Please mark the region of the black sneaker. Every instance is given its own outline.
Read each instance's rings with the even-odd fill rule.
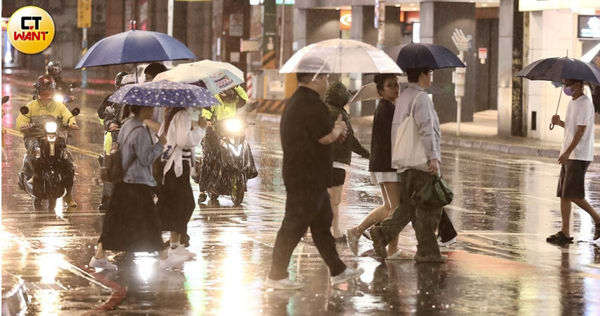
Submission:
[[[593,240],[596,241],[600,241],[600,222],[599,224],[595,224],[595,232]]]
[[[379,226],[376,225],[369,229],[370,235],[372,239],[373,245],[373,247],[377,255],[383,259],[387,257],[386,245],[384,243],[384,239],[383,235]]]
[[[560,245],[569,244],[573,243],[573,239],[572,237],[568,237],[561,231],[560,231],[555,234],[548,237],[546,240],[549,243]]]

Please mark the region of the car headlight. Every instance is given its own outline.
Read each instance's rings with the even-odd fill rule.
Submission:
[[[227,131],[234,133],[240,132],[243,126],[242,121],[238,119],[227,119],[224,124]]]
[[[58,127],[56,122],[47,122],[45,125],[45,129],[47,133],[56,133],[57,131],[57,127]]]
[[[63,103],[64,102],[64,98],[63,95],[59,94],[55,94],[53,98],[54,101],[57,102]]]

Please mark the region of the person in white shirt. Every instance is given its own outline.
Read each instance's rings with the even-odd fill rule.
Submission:
[[[558,161],[561,165],[561,169],[556,196],[561,198],[562,230],[548,237],[547,242],[560,245],[572,243],[573,239],[570,235],[570,218],[572,202],[588,213],[593,219],[595,223],[595,241],[600,239],[600,216],[588,202],[585,198],[585,174],[594,156],[594,107],[591,100],[583,93],[583,82],[579,80],[563,80],[565,94],[572,97],[568,107],[565,121],[561,120],[559,115],[553,115],[552,124],[564,127],[564,138]]]
[[[192,121],[190,113],[186,108],[171,108],[161,126],[158,134],[162,135],[165,130],[167,142],[160,160],[164,163],[158,198],[158,207],[163,231],[170,231],[170,245],[169,252],[173,252],[179,255],[187,255],[190,259],[196,255],[184,248],[182,242],[189,245],[189,238],[187,234],[187,226],[195,207],[195,202],[189,177],[195,173],[194,162],[194,147],[198,145],[204,136],[207,123],[205,119],[200,117],[196,123]]]

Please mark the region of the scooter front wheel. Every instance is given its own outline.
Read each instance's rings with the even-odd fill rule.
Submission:
[[[231,197],[232,201],[235,206],[240,206],[244,199],[245,185],[243,181],[243,177],[241,175],[240,177],[232,183],[232,188]]]

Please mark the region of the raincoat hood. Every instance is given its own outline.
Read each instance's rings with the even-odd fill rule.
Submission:
[[[326,103],[340,108],[347,104],[350,99],[351,95],[347,88],[341,82],[337,81],[332,83],[328,89],[325,94],[325,101]]]

